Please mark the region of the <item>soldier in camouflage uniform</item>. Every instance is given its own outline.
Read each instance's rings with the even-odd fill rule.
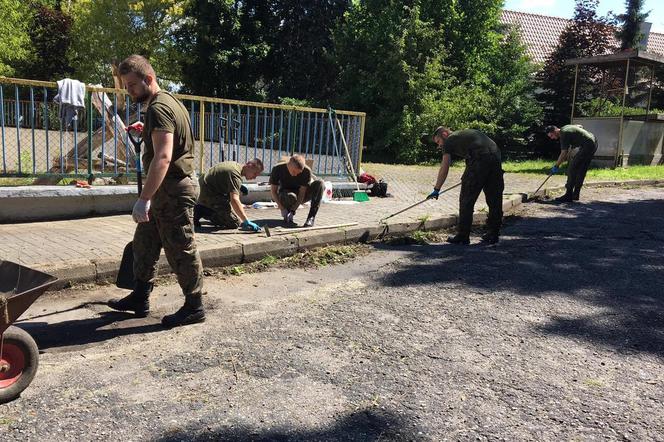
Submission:
[[[495,142],[482,132],[470,129],[451,132],[448,128],[439,127],[434,131],[433,140],[442,150],[442,160],[433,192],[427,197],[437,199],[441,188],[447,177],[451,161],[451,154],[465,159],[466,167],[462,177],[459,214],[458,231],[457,235],[447,238],[448,242],[458,244],[469,244],[469,239],[472,223],[474,206],[480,193],[484,192],[489,211],[487,222],[487,233],[482,236],[483,240],[490,244],[498,243],[500,230],[502,223],[502,198],[504,187],[503,172],[501,164],[501,154]]]
[[[149,310],[149,298],[157,271],[157,263],[162,248],[185,296],[184,305],[176,312],[161,319],[164,326],[170,327],[205,321],[205,315],[202,303],[203,287],[202,261],[196,247],[193,229],[193,208],[199,193],[193,164],[194,138],[187,110],[175,97],[159,88],[154,70],[144,56],[132,55],[119,64],[119,72],[128,93],[135,102],[146,103],[145,124],[142,132],[145,148],[142,160],[147,174],[142,191],[132,211],[132,216],[137,225],[133,240],[135,288],[127,297],[109,301],[109,307],[123,311],[133,311],[138,316],[145,317]]]
[[[242,185],[242,177],[253,181],[263,170],[263,164],[261,160],[256,158],[242,165],[233,161],[222,162],[214,166],[199,178],[200,190],[198,201],[194,209],[194,226],[199,227],[201,218],[208,219],[214,225],[223,229],[234,229],[241,225],[244,230],[259,231],[260,226],[248,219],[240,200],[240,193],[246,194],[246,187]]]
[[[579,148],[578,152],[570,159],[567,173],[566,192],[563,196],[555,199],[559,202],[567,202],[578,201],[580,197],[580,191],[583,185],[587,171],[597,149],[597,142],[594,135],[579,125],[573,125],[569,124],[559,128],[553,125],[545,127],[545,132],[550,139],[555,140],[560,140],[561,151],[557,160],[550,172],[551,175],[557,173],[560,166],[567,158],[571,148]]]

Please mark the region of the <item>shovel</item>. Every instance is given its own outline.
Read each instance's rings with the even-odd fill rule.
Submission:
[[[547,177],[540,185],[533,194],[533,197],[527,200],[528,201],[534,199],[539,191],[553,175],[553,174],[550,173]]]
[[[135,288],[135,279],[133,269],[133,241],[130,241],[125,247],[116,280],[116,286],[120,288],[132,290]],[[127,128],[128,136],[135,148],[136,154],[136,165],[137,181],[138,195],[140,196],[142,189],[142,179],[141,162],[140,158],[141,152],[142,137],[135,137],[130,130],[142,130],[142,122],[139,129],[136,122]]]
[[[379,220],[379,223],[382,224],[388,219],[393,217],[404,212],[413,208],[431,199],[427,198],[423,200],[422,200],[411,205],[401,210],[390,215]],[[460,182],[446,189],[439,192],[439,196],[440,195],[444,193],[461,185],[462,183]]]

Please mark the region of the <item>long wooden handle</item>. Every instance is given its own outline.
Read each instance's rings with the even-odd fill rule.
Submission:
[[[337,224],[331,225],[310,227],[294,228],[287,228],[271,229],[271,235],[278,234],[282,234],[295,233],[307,231],[326,229],[347,227],[354,226],[358,224],[356,221],[351,223]]]
[[[339,128],[341,137],[345,152],[348,163],[351,170],[352,177],[356,184],[358,192],[359,190],[359,184],[357,181],[357,177],[355,173],[354,169],[345,137],[343,133],[343,129],[339,120],[335,115],[335,119]]]

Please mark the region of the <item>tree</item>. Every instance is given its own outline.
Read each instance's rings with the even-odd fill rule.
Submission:
[[[28,33],[29,25],[29,5],[23,1],[17,0],[0,0],[0,43],[0,75],[10,76],[15,74],[17,64],[25,61],[29,57],[31,49],[30,44],[30,37]]]
[[[98,82],[104,84],[112,84],[110,63],[115,60],[121,60],[134,53],[144,55],[151,61],[159,77],[174,82],[179,82],[179,70],[175,60],[177,55],[174,46],[173,33],[182,19],[182,6],[179,0],[143,0],[139,2],[130,0],[73,0],[69,11],[74,20],[71,44],[68,57],[77,77],[86,82]]]
[[[267,33],[276,26],[270,2],[257,0],[242,1],[226,0],[192,0],[184,11],[186,19],[176,34],[178,52],[187,55],[180,58],[179,64],[182,70],[182,78],[185,90],[195,94],[240,99],[257,99],[265,95],[263,69],[270,68],[264,64],[270,48],[266,40]]]
[[[332,33],[335,27],[339,25],[349,5],[349,0],[275,0],[274,5],[274,13],[277,19],[272,22],[278,25],[274,32],[270,32],[270,51],[266,62],[269,69],[265,70],[270,100],[276,100],[282,97],[290,97],[312,101],[324,106],[336,93],[335,89],[338,69],[334,59]]]
[[[626,0],[626,12],[617,16],[617,21],[623,25],[616,31],[616,37],[620,42],[620,50],[637,49],[642,36],[640,32],[640,25],[647,19],[649,12],[645,13],[641,12],[644,5],[644,0]]]
[[[33,51],[28,59],[21,63],[19,74],[23,77],[41,80],[56,80],[72,73],[66,57],[66,54],[70,45],[72,18],[57,6],[53,7],[46,4],[33,3],[29,34]]]
[[[442,63],[445,53],[442,33],[428,22],[424,21],[417,1],[379,0],[368,0],[353,3],[343,24],[335,33],[335,50],[340,70],[339,90],[341,94],[338,104],[351,109],[365,110],[368,114],[365,139],[371,149],[369,153],[385,161],[399,159],[412,162],[414,157],[398,144],[402,138],[405,110],[419,110],[418,99],[443,87],[445,69]],[[418,123],[410,122],[411,126]]]
[[[531,120],[539,118],[540,108],[531,97],[533,89],[532,66],[525,56],[525,50],[514,34],[502,34],[496,18],[501,3],[487,0],[464,2],[425,0],[379,2],[374,0],[353,3],[335,37],[337,59],[340,66],[341,103],[346,107],[362,110],[368,113],[365,140],[370,147],[368,152],[372,158],[387,161],[415,162],[429,160],[439,156],[438,151],[419,143],[420,134],[442,124],[456,129],[475,128],[483,130],[501,142],[501,147],[522,137]]]
[[[545,118],[548,124],[562,125],[568,124],[571,113],[572,97],[574,82],[574,68],[564,64],[566,60],[575,58],[595,56],[611,52],[615,49],[612,45],[613,27],[613,21],[606,17],[599,17],[596,12],[598,0],[576,0],[575,15],[561,34],[558,42],[552,53],[548,56],[542,69],[537,76],[542,90],[537,96],[538,101],[542,104],[545,110]],[[583,96],[590,93],[587,84],[582,81],[576,93]]]

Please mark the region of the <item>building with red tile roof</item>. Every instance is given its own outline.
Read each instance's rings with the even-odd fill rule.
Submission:
[[[522,12],[507,10],[502,10],[501,21],[504,24],[516,25],[520,30],[522,41],[527,49],[527,53],[535,63],[543,63],[548,55],[552,52],[558,42],[559,37],[567,25],[571,20],[565,18]],[[647,51],[659,54],[664,56],[664,34],[660,33],[650,32],[647,44]]]

